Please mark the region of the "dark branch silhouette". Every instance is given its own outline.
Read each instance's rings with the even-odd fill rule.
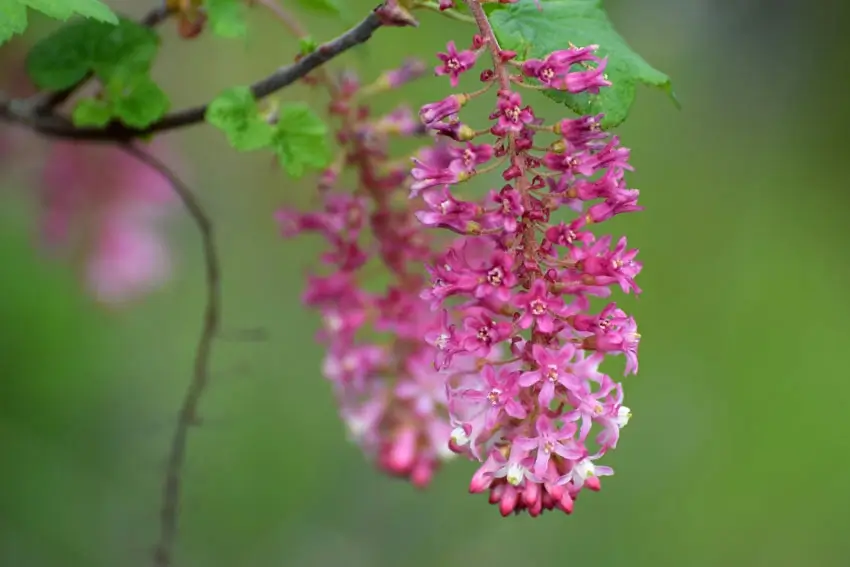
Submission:
[[[45,114],[42,100],[0,100],[0,120],[4,120],[19,123],[46,136],[92,142],[122,142],[156,133],[195,125],[203,122],[208,105],[204,104],[171,113],[146,128],[135,129],[114,121],[101,128],[74,126],[67,118],[51,113]],[[383,4],[372,12],[361,22],[333,40],[321,45],[314,51],[290,65],[281,68],[250,86],[255,98],[263,98],[290,85],[322,65],[355,46],[364,43],[370,39],[374,31],[384,25],[402,25],[388,18]],[[63,93],[56,93],[55,100],[62,100]]]
[[[205,269],[206,297],[202,326],[195,352],[192,380],[185,392],[172,438],[166,468],[160,514],[160,534],[155,550],[155,566],[166,567],[170,565],[178,528],[182,473],[186,455],[188,434],[191,427],[199,423],[198,412],[199,403],[209,380],[209,369],[212,345],[220,326],[221,296],[220,265],[216,248],[212,221],[190,188],[162,161],[131,143],[126,143],[122,149],[146,165],[154,169],[170,183],[196,225],[201,236]]]

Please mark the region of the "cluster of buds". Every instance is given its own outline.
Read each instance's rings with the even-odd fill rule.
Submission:
[[[426,132],[413,111],[403,106],[386,115],[373,117],[365,102],[374,94],[394,89],[424,74],[426,66],[412,60],[398,69],[386,72],[372,84],[363,85],[350,73],[337,80],[323,74],[309,81],[330,91],[329,114],[338,122],[337,139],[340,154],[319,178],[320,211],[303,213],[284,208],[276,213],[283,235],[289,237],[306,232],[320,233],[329,247],[320,260],[325,270],[310,277],[303,303],[319,311],[324,324],[317,339],[327,348],[323,369],[334,390],[350,435],[386,473],[409,479],[415,486],[426,486],[443,460],[454,456],[447,445],[450,433],[444,374],[433,366],[432,348],[422,337],[440,331],[441,319],[419,295],[427,283],[422,266],[435,260],[433,249],[406,198],[410,156],[393,159],[388,149],[397,138],[420,136]],[[342,183],[346,169],[355,172],[353,186]],[[375,266],[386,272],[375,277]]]
[[[482,463],[469,484],[471,493],[488,492],[503,515],[525,511],[534,516],[554,508],[570,513],[581,489],[599,490],[599,477],[613,474],[611,469],[596,462],[617,444],[620,430],[630,417],[620,384],[599,370],[607,355],[625,355],[625,375],[638,371],[636,322],[611,302],[598,313],[591,312],[591,297],[608,297],[614,285],[626,292],[641,292],[633,280],[642,267],[624,238],[597,237],[588,229],[616,215],[640,210],[637,191],[626,187],[624,177],[630,152],[600,128],[601,115],[565,119],[547,126],[522,99],[519,90],[545,88],[592,95],[610,85],[604,73],[606,60],[595,55],[596,46],[560,50],[543,58],[517,62],[516,53],[500,49],[491,34],[474,38],[470,50],[459,51],[450,43],[436,74],[449,75],[456,86],[458,75],[471,69],[484,48],[490,49],[494,66],[479,75],[485,87],[476,92],[455,94],[421,109],[420,118],[442,140],[414,161],[411,198],[423,198],[426,207],[416,214],[423,225],[445,229],[459,236],[428,268],[431,284],[420,296],[441,314],[442,329],[425,337],[435,350],[434,364],[444,375],[452,427],[450,448]],[[476,130],[461,122],[458,112],[471,100],[496,89],[496,102],[489,129]],[[500,169],[504,185],[480,200],[461,200],[455,186],[493,169]],[[550,220],[561,207],[575,211],[568,223]]]

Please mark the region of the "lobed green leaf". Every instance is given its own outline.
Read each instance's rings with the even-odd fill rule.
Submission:
[[[113,110],[106,101],[92,98],[80,100],[74,108],[72,115],[72,120],[75,126],[82,127],[102,127],[109,123],[113,116]]]
[[[238,151],[246,152],[269,148],[276,154],[283,169],[292,177],[300,177],[309,169],[319,169],[325,167],[332,157],[327,138],[327,127],[323,120],[304,103],[294,103],[281,107],[277,113],[277,120],[272,124],[263,116],[249,87],[239,86],[224,91],[211,102],[207,109],[205,118],[208,123],[224,132],[231,146]]]
[[[240,38],[246,36],[247,32],[247,26],[246,15],[247,7],[242,0],[205,0],[205,7],[211,28],[216,35],[227,38]]]
[[[324,121],[308,106],[302,103],[294,103],[281,107],[272,140],[271,145],[278,157],[280,164],[289,175],[296,178],[300,177],[309,169],[320,169],[327,166],[331,159],[331,153],[327,137],[327,127]]]
[[[261,116],[255,99],[249,87],[241,86],[231,88],[223,92],[211,102],[207,109],[205,117],[206,121],[224,132],[231,146],[236,150],[244,152],[252,151],[268,147],[271,143],[273,135],[273,127]]]
[[[144,74],[149,71],[159,47],[159,40],[155,32],[130,20],[121,18],[116,25],[90,20],[75,22],[63,26],[37,43],[28,54],[26,64],[28,73],[36,85],[43,89],[59,90],[73,86],[91,71],[107,82],[115,73]]]
[[[321,13],[340,16],[344,14],[343,5],[343,0],[297,0],[298,4],[306,9]]]
[[[150,77],[150,71],[159,47],[159,38],[153,30],[127,19],[120,18],[116,26],[88,19],[65,25],[36,44],[27,56],[27,70],[36,85],[43,89],[62,90],[76,85],[89,73],[94,73],[104,86],[103,101],[83,101],[74,110],[73,121],[100,127],[107,123],[103,118],[107,109],[110,113],[110,119],[116,119],[133,128],[144,128],[157,121],[168,111],[170,104],[166,95]]]
[[[603,127],[608,128],[618,125],[626,119],[635,98],[637,85],[642,84],[661,88],[676,102],[670,78],[650,65],[626,43],[608,18],[600,0],[541,0],[542,12],[532,0],[521,0],[517,3],[504,5],[491,13],[489,18],[502,48],[515,51],[522,57],[543,58],[551,52],[568,48],[570,43],[580,47],[594,44],[599,46],[598,55],[607,58],[606,74],[612,86],[602,89],[598,95],[575,94],[549,89],[543,91],[546,96],[565,105],[579,115],[604,113]]]
[[[163,117],[169,109],[170,105],[168,98],[159,86],[146,74],[114,74],[106,87],[107,98],[112,102],[113,115],[128,126],[139,129],[145,128]]]
[[[28,25],[27,7],[41,12],[50,17],[65,20],[76,15],[112,24],[118,24],[118,19],[108,6],[99,0],[0,0],[0,44],[4,43],[14,35],[23,33]]]

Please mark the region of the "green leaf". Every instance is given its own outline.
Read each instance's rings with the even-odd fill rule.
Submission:
[[[43,89],[59,90],[73,86],[91,71],[107,82],[115,73],[143,74],[149,71],[158,49],[159,40],[154,31],[129,20],[121,18],[116,26],[92,20],[80,21],[65,25],[36,44],[28,54],[26,64],[29,75],[37,86]]]
[[[115,14],[104,4],[99,0],[0,0],[0,44],[10,39],[13,35],[23,33],[28,25],[27,6],[54,18],[65,20],[76,14],[85,17],[117,25],[118,20]]]
[[[240,86],[229,89],[223,92],[211,102],[207,109],[205,117],[207,122],[223,131],[226,135],[231,146],[236,150],[245,152],[257,150],[269,146],[273,135],[273,127],[261,116],[255,99],[249,87]]]
[[[299,4],[306,9],[325,14],[339,15],[343,15],[342,0],[297,0],[298,4]]]
[[[278,157],[280,164],[289,175],[296,178],[301,177],[307,169],[320,169],[326,166],[330,162],[331,154],[327,138],[327,127],[324,121],[305,104],[301,103],[294,103],[280,108],[278,121],[275,127],[271,144]]]
[[[75,14],[95,20],[104,22],[115,25],[118,24],[118,18],[106,4],[99,0],[18,0],[24,4],[51,17],[63,20],[66,20]]]
[[[247,7],[242,0],[206,0],[205,5],[210,24],[214,33],[222,37],[229,38],[237,38],[244,37],[247,33],[246,11]]]
[[[102,100],[90,98],[81,100],[77,104],[72,113],[72,120],[75,125],[81,127],[103,127],[113,118],[113,110],[107,102]]]
[[[533,0],[521,0],[493,12],[490,19],[502,47],[532,58],[543,58],[551,52],[568,48],[570,42],[579,47],[595,44],[600,46],[597,55],[609,57],[605,72],[612,86],[602,89],[599,95],[580,94],[576,95],[550,89],[542,92],[550,98],[565,105],[579,115],[604,113],[603,127],[608,128],[618,125],[626,119],[634,100],[638,83],[663,89],[676,102],[669,76],[654,68],[632,49],[614,28],[603,9],[601,0],[542,0],[542,11],[538,10]]]
[[[141,129],[160,119],[168,111],[170,104],[166,95],[150,77],[150,70],[159,48],[159,38],[153,30],[121,17],[116,26],[88,19],[65,25],[35,45],[27,56],[27,71],[39,88],[59,90],[75,85],[91,72],[103,82],[105,98],[100,104],[90,100],[74,109],[74,119],[93,126],[103,126],[109,121],[104,118],[106,111],[129,127]]]
[[[143,129],[160,119],[166,114],[170,106],[168,98],[158,85],[146,74],[115,74],[106,86],[106,91],[108,98],[112,103],[113,115],[132,128]]]
[[[6,42],[13,36],[17,34],[21,34],[26,30],[27,24],[27,16],[26,7],[15,0],[0,0],[0,44]]]
[[[299,43],[299,53],[302,57],[310,54],[317,50],[319,46],[318,42],[310,36],[300,38]]]

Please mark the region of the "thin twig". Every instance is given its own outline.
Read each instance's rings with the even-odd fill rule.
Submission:
[[[441,9],[437,3],[432,1],[420,1],[413,4],[414,9],[419,8],[428,10],[442,15],[450,19],[467,23],[475,23],[475,21],[472,17],[452,9]]]
[[[198,423],[198,406],[209,380],[209,366],[212,344],[219,329],[221,306],[220,266],[213,231],[213,223],[190,188],[165,164],[154,156],[130,143],[122,144],[122,149],[166,178],[194,221],[201,236],[205,269],[206,301],[202,326],[195,353],[193,376],[185,392],[171,441],[162,496],[160,516],[160,533],[154,556],[154,566],[167,567],[171,565],[178,527],[182,472],[186,457],[189,428]]]
[[[62,104],[90,80],[93,78],[93,73],[88,73],[85,77],[70,87],[59,91],[48,91],[40,92],[33,97],[30,101],[34,113],[43,116],[52,113],[56,108]],[[140,25],[153,28],[167,19],[172,12],[164,3],[161,6],[154,8],[150,11],[139,21]]]
[[[113,122],[102,128],[76,127],[66,118],[54,115],[42,116],[35,112],[33,107],[25,101],[0,101],[0,119],[21,123],[42,134],[53,137],[95,142],[122,142],[156,133],[203,123],[208,104],[204,104],[168,114],[158,121],[143,129],[133,129],[119,122]],[[375,9],[360,23],[335,39],[322,45],[293,64],[280,68],[267,77],[251,85],[252,94],[259,99],[267,96],[295,82],[322,65],[351,48],[369,40],[375,30],[388,23],[379,12],[383,5]]]

